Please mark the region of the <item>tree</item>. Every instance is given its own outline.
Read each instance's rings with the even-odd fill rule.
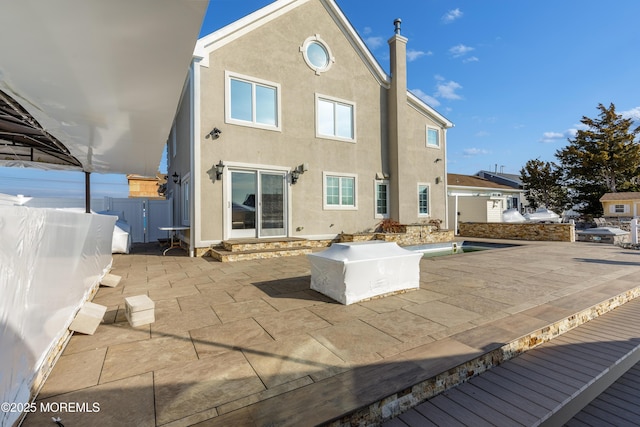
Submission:
[[[615,106],[612,102],[608,108],[599,103],[599,118],[594,119],[583,116],[581,123],[588,127],[584,130],[578,130],[574,138],[569,140],[569,146],[557,151],[556,155],[565,173],[565,184],[572,189],[574,201],[580,212],[596,216],[602,215],[602,209],[599,199],[605,192],[636,191],[640,188],[638,178],[640,170],[640,144],[634,140],[640,132],[640,126],[632,130],[633,119],[626,119],[615,113]]]
[[[538,159],[528,161],[524,167],[520,170],[521,179],[524,185],[526,191],[525,196],[531,207],[535,209],[542,206],[547,208],[560,214],[563,211],[569,206],[570,202],[567,190],[563,185],[563,172],[558,165],[552,162],[544,162]]]

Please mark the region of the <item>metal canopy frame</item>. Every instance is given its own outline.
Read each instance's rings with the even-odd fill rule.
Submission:
[[[0,160],[7,162],[33,162],[53,164],[82,169],[82,163],[72,155],[67,147],[56,138],[45,130],[34,117],[26,111],[18,102],[0,89]]]

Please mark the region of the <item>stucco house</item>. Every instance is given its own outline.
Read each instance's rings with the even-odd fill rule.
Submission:
[[[220,242],[243,238],[267,240],[297,238],[320,241],[335,238],[340,232],[355,232],[371,228],[386,217],[408,224],[436,218],[446,221],[447,201],[445,182],[447,130],[454,124],[407,90],[406,61],[407,38],[401,35],[400,20],[389,21],[390,74],[384,71],[334,0],[279,0],[199,40],[168,143],[168,175],[179,179],[168,181],[167,196],[173,198],[176,224],[190,227],[181,236],[196,256]]]
[[[525,203],[525,190],[515,188],[511,186],[497,183],[481,177],[450,173],[447,177],[447,191],[449,202],[449,225],[457,232],[459,222],[502,222],[502,211],[514,208],[520,211]]]

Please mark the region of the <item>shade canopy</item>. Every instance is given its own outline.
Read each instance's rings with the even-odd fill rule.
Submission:
[[[194,48],[209,0],[0,0],[0,166],[25,166],[49,169],[71,169],[105,173],[133,173],[155,176],[187,75]]]

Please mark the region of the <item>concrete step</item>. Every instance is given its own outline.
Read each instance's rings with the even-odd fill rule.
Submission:
[[[210,252],[211,257],[222,262],[231,262],[249,260],[264,259],[308,254],[312,252],[312,248],[305,246],[299,246],[301,247],[287,248],[261,249],[238,251],[231,251],[220,248],[212,248]]]
[[[249,239],[235,239],[223,241],[222,244],[224,250],[232,252],[241,252],[256,251],[276,249],[290,249],[306,247],[308,243],[308,239],[298,238],[264,238],[258,239],[253,238]]]

